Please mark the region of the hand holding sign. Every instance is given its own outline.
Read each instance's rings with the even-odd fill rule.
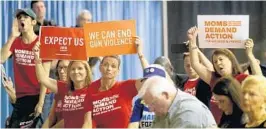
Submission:
[[[35,61],[39,61],[40,59],[40,45],[41,45],[39,41],[37,41],[37,42],[33,48],[32,51],[34,52],[35,60]]]
[[[84,35],[83,28],[74,28],[58,27],[54,27],[43,26],[41,27],[40,42],[41,43],[40,50],[40,57],[43,59],[52,59],[73,60],[87,60],[86,49],[88,44],[85,44],[84,39]]]
[[[43,59],[52,59],[75,60],[88,60],[89,57],[94,57],[111,55],[130,54],[136,53],[136,48],[132,37],[136,36],[136,26],[134,20],[125,20],[121,21],[100,22],[94,23],[86,23],[83,28],[76,28],[54,27],[44,27],[46,26],[41,27],[40,42],[42,44],[40,47],[40,57]]]
[[[198,15],[197,20],[199,31],[199,47],[204,48],[244,48],[244,43],[246,38],[247,39],[248,38],[249,30],[249,16],[247,15]]]
[[[245,47],[247,55],[252,54],[254,54],[252,52],[254,45],[253,40],[249,38],[249,40],[248,38],[245,42]]]
[[[141,40],[138,36],[135,37],[133,37],[135,41],[136,49],[139,56],[144,54],[142,53],[143,51],[143,46]]]
[[[120,21],[101,22],[95,23],[86,23],[84,26],[84,34],[85,44],[87,44],[87,56],[90,57],[106,56],[111,55],[131,54],[136,53],[136,47],[134,43],[133,37],[137,36],[136,35],[136,28],[135,21],[133,20],[124,20]]]

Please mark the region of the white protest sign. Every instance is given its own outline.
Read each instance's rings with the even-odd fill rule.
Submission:
[[[199,33],[198,31],[199,43],[199,47],[202,48],[244,48],[244,44],[245,40],[249,38],[249,15],[198,15],[197,20]]]

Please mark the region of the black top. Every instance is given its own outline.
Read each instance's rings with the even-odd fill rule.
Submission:
[[[264,76],[266,77],[266,65],[261,65],[260,63],[260,67]]]
[[[261,64],[260,65],[260,66],[263,76],[266,77],[266,63],[265,65]],[[249,65],[248,69],[249,73],[252,73],[251,68]]]
[[[201,79],[200,78],[196,86],[196,97],[209,108],[210,108],[210,100],[212,96],[212,94],[211,87]],[[175,82],[178,88],[182,90],[182,91],[184,90],[184,86],[185,84],[188,80],[189,79],[187,75],[183,74],[176,74],[175,77],[176,75],[175,80]]]
[[[183,74],[175,74],[172,78],[175,83],[177,87],[178,88],[182,90],[183,90],[185,82],[189,79],[188,76],[189,75]]]
[[[244,128],[245,126],[245,124],[242,124],[242,117],[243,111],[242,113],[241,109],[237,108],[239,107],[235,105],[233,107],[233,113],[230,115],[225,115],[224,112],[221,118],[220,123],[218,126],[218,127],[223,128]]]
[[[40,24],[42,23],[38,22],[37,23],[34,27],[34,31],[36,35],[39,35],[40,26],[52,26],[56,26],[56,23],[54,21],[50,20],[48,20],[44,19],[43,24],[43,25]]]

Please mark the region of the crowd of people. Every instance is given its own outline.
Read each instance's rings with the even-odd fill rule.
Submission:
[[[7,41],[1,49],[1,64],[5,63],[12,55],[13,60],[14,82],[5,73],[4,67],[1,65],[2,84],[10,98],[10,102],[13,107],[13,111],[10,117],[6,119],[6,128],[13,128],[121,128],[218,128],[266,128],[266,80],[265,76],[266,70],[266,66],[261,64],[253,54],[253,50],[254,44],[252,39],[245,40],[245,52],[249,63],[240,64],[231,50],[223,48],[215,49],[210,60],[201,52],[197,45],[198,27],[190,27],[187,32],[188,43],[187,41],[188,52],[183,53],[184,66],[185,74],[175,73],[170,60],[166,57],[161,56],[156,59],[153,64],[149,64],[143,53],[142,42],[140,37],[133,37],[140,62],[143,69],[143,77],[138,79],[132,79],[120,81],[116,79],[119,74],[121,61],[119,55],[113,55],[101,57],[94,57],[86,61],[56,60],[41,60],[40,53],[39,30],[40,26],[56,26],[55,22],[44,18],[46,9],[43,1],[31,1],[31,9],[17,9],[12,27],[12,31]],[[92,22],[92,14],[87,10],[83,10],[77,17],[77,23],[74,27],[81,27],[86,23]],[[97,80],[93,80],[93,69],[98,60],[100,62],[99,69],[102,76]],[[134,97],[137,98],[133,105],[132,102]]]

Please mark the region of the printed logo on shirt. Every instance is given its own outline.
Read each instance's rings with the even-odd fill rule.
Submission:
[[[34,53],[31,51],[27,50],[15,49],[15,55],[16,63],[18,64],[31,66],[35,66],[34,59]]]
[[[62,100],[58,100],[57,103],[57,107],[60,107],[58,108],[62,107]]]
[[[58,100],[57,103],[56,109],[54,109],[58,112],[60,112],[62,108],[62,100]]]
[[[112,111],[117,110],[121,108],[121,106],[119,106],[115,107],[116,102],[117,104],[117,99],[119,98],[119,94],[115,94],[115,95],[108,97],[104,97],[103,99],[99,100],[97,100],[93,101],[93,116],[94,116],[106,113]]]
[[[222,124],[220,128],[227,128],[229,125],[229,123],[225,122],[227,123]]]
[[[189,88],[184,90],[185,92],[190,94],[194,96],[196,96],[196,88],[194,86],[193,88]]]
[[[84,109],[83,105],[81,104],[84,102],[86,95],[87,94],[79,94],[81,95],[72,96],[74,95],[66,96],[64,98],[63,111],[72,111]]]
[[[153,121],[155,117],[155,116],[154,112],[145,111],[144,109],[143,113],[140,123],[140,128],[147,128],[152,126]]]

